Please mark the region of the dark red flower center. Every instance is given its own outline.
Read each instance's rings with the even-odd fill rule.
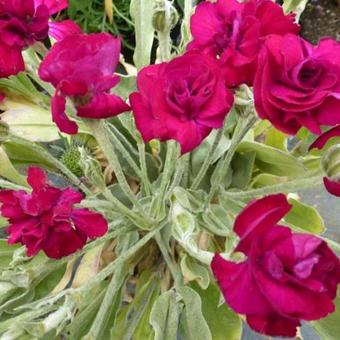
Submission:
[[[183,120],[192,120],[199,114],[202,107],[210,98],[213,92],[215,81],[209,70],[202,69],[200,74],[190,75],[186,78],[176,79],[170,82],[167,88],[167,93],[166,100],[172,111]]]

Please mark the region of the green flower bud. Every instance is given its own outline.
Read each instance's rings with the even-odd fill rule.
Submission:
[[[72,173],[78,177],[79,177],[83,176],[83,172],[82,169],[79,164],[80,158],[80,153],[78,149],[79,145],[71,145],[66,149],[62,155],[60,160]]]
[[[177,11],[170,1],[166,0],[158,0],[155,5],[155,8],[154,13],[152,18],[152,22],[153,26],[157,31],[162,32],[168,32],[175,27],[179,19],[179,16]]]
[[[85,148],[79,146],[78,150],[80,157],[79,165],[86,178],[90,181],[92,185],[93,185],[101,191],[101,192],[105,190],[106,188],[105,180],[100,163],[87,152]]]
[[[327,177],[334,179],[340,179],[340,144],[337,144],[328,149],[322,160],[322,165],[324,170],[327,175]]]

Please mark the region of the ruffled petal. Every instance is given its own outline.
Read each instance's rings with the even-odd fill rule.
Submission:
[[[236,250],[244,252],[246,254],[248,253],[253,239],[257,237],[279,222],[287,213],[291,209],[291,205],[289,204],[285,195],[281,194],[277,194],[275,195],[271,195],[252,202],[239,214],[235,221],[234,230],[241,239],[239,244]]]
[[[78,34],[82,32],[80,27],[74,22],[71,20],[63,20],[65,21],[58,22],[54,22],[50,21],[49,24],[49,35],[55,39],[56,41],[60,41],[64,39],[66,37],[70,35]]]
[[[123,112],[129,111],[130,109],[129,105],[124,102],[121,98],[115,95],[106,93],[101,93],[93,97],[89,103],[83,106],[77,106],[77,115],[80,117],[96,119],[107,118],[115,116]]]
[[[324,177],[323,179],[326,190],[331,194],[337,197],[340,197],[340,181],[338,180],[332,180],[327,177]]]
[[[27,181],[34,191],[38,191],[44,189],[47,184],[47,177],[45,172],[41,169],[37,167],[29,167],[28,170],[28,174]]]
[[[108,229],[108,224],[104,217],[99,213],[94,212],[84,208],[85,209],[75,209],[72,213],[71,217],[77,230],[79,230],[83,233],[88,237],[92,239],[92,238],[96,238],[105,235]]]
[[[66,99],[63,97],[57,94],[55,94],[51,101],[52,120],[55,122],[60,131],[69,134],[76,134],[78,131],[78,127],[76,123],[68,118],[65,112],[66,104]]]

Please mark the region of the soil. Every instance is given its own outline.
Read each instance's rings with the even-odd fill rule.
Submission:
[[[340,39],[340,0],[309,0],[305,10],[302,14],[300,20],[302,27],[302,36],[314,44],[318,42],[321,37],[328,36],[332,37],[338,40]]]

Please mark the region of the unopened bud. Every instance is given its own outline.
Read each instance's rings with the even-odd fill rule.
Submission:
[[[175,27],[179,19],[179,16],[177,11],[170,1],[166,0],[158,0],[155,5],[155,8],[154,13],[152,18],[152,22],[153,26],[157,31],[162,32],[168,32]]]

